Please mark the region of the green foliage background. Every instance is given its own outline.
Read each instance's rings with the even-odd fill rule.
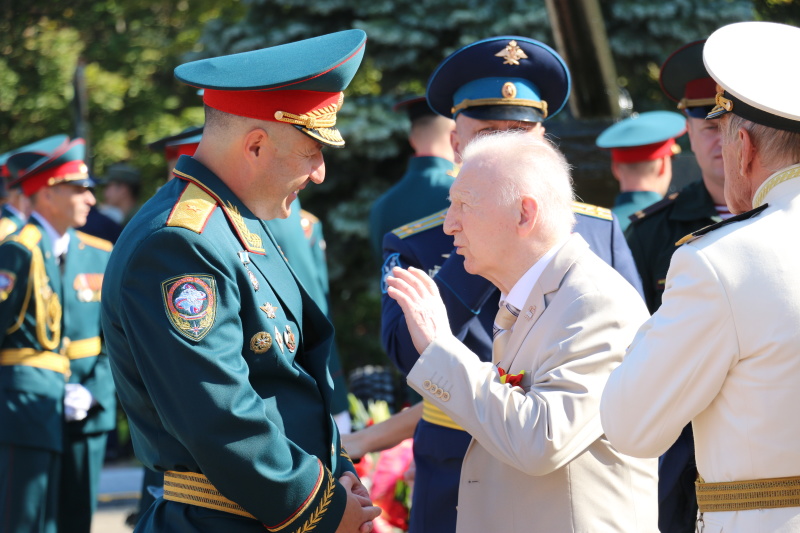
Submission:
[[[422,94],[427,78],[442,58],[459,47],[491,35],[518,34],[553,43],[544,0],[249,0],[180,0],[174,3],[154,0],[39,1],[20,2],[8,0],[0,3],[0,153],[54,133],[76,132],[73,79],[77,65],[83,66],[87,88],[92,170],[99,175],[113,162],[126,159],[143,170],[147,180],[146,193],[154,191],[167,172],[161,155],[147,150],[147,143],[202,122],[202,106],[194,90],[174,82],[172,68],[188,60],[255,49],[350,28],[365,29],[369,38],[364,62],[347,94],[338,124],[349,144],[344,150],[326,151],[328,175],[324,184],[304,190],[303,205],[324,220],[331,276],[332,304],[342,356],[347,369],[370,362],[386,362],[379,345],[379,312],[378,269],[368,250],[366,221],[371,202],[402,175],[410,151],[405,139],[407,120],[391,112],[391,104],[407,94]],[[658,67],[670,52],[687,42],[703,38],[720,26],[735,21],[759,18],[797,24],[800,20],[799,0],[600,0],[621,86],[631,92],[636,110],[672,108],[657,86]]]

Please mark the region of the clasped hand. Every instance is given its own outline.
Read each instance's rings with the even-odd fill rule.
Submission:
[[[412,267],[405,269],[394,267],[391,276],[386,277],[387,289],[387,294],[392,298],[397,301],[403,311],[412,341],[415,347],[420,354],[437,338],[444,335],[452,335],[446,309],[440,295],[436,283],[422,270]]]

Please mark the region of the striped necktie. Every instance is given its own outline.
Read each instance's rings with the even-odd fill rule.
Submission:
[[[503,302],[498,310],[493,328],[493,362],[496,363],[501,360],[505,350],[506,345],[510,336],[509,331],[513,326],[520,312],[520,310],[510,304]]]

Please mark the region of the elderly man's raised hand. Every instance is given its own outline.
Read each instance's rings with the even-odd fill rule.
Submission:
[[[387,294],[397,301],[404,313],[409,332],[415,347],[420,354],[425,350],[432,341],[443,335],[452,335],[446,309],[434,281],[422,270],[412,267],[405,269],[395,267],[392,271],[392,276],[385,278],[388,286]]]

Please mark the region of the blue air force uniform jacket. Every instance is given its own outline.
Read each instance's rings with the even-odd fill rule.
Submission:
[[[193,500],[177,487],[165,482],[165,498],[155,501],[139,524],[146,531],[233,531],[295,531],[313,526],[315,533],[334,532],[343,514],[347,495],[337,480],[345,470],[354,470],[342,447],[330,410],[332,387],[327,365],[334,329],[288,267],[262,220],[257,219],[217,176],[192,157],[182,156],[175,169],[176,178],[163,187],[139,212],[126,227],[113,252],[103,285],[103,327],[119,398],[128,415],[135,451],[145,466],[155,470],[202,474],[237,510],[216,510],[180,502]]]

